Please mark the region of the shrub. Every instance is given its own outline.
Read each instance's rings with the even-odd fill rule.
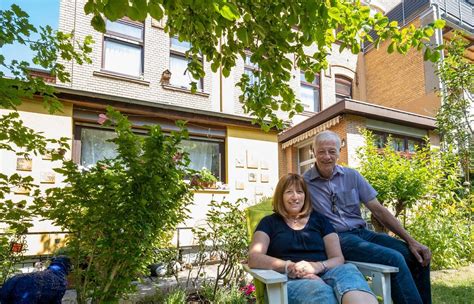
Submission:
[[[130,283],[151,264],[155,247],[165,247],[169,238],[169,231],[185,219],[186,206],[191,200],[190,186],[184,182],[184,177],[190,175],[187,167],[189,160],[186,154],[181,151],[179,144],[187,135],[183,125],[179,123],[180,131],[168,135],[163,133],[158,125],[149,127],[147,137],[134,134],[127,119],[119,113],[109,108],[107,115],[109,119],[108,124],[115,126],[116,138],[111,141],[116,144],[118,155],[113,159],[105,160],[86,170],[82,170],[72,162],[65,162],[62,168],[56,170],[65,176],[67,185],[62,188],[49,189],[45,198],[37,199],[36,203],[42,215],[64,229],[71,232],[67,244],[71,253],[74,265],[73,277],[79,303],[86,303],[89,299],[93,303],[113,302],[134,288]]]
[[[206,226],[202,227],[198,227],[193,230],[198,239],[199,249],[197,260],[200,266],[208,262],[213,258],[220,262],[217,268],[216,278],[213,285],[213,299],[216,295],[219,284],[231,288],[237,287],[244,276],[244,272],[241,263],[247,256],[249,241],[247,233],[245,214],[241,207],[245,201],[240,199],[234,204],[227,201],[220,202],[212,201],[210,204],[210,208],[206,216]]]

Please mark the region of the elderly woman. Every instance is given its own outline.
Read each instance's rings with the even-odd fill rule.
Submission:
[[[353,304],[377,304],[377,301],[364,278],[353,264],[344,264],[344,258],[341,251],[338,237],[333,227],[324,216],[312,210],[310,199],[303,178],[296,174],[288,174],[279,180],[273,198],[273,205],[274,213],[263,218],[256,228],[249,252],[249,264],[250,268],[271,269],[287,274],[289,278],[288,285],[288,303],[319,303],[330,304],[334,303]]]

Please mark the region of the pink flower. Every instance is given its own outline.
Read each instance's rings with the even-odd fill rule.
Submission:
[[[247,285],[240,288],[240,290],[244,293],[245,293],[246,296],[250,296],[251,295],[255,292],[255,288],[254,284],[251,283]]]
[[[173,162],[176,163],[181,160],[182,160],[183,156],[181,152],[180,154],[179,152],[175,154],[172,159],[173,159]]]
[[[98,117],[99,117],[97,121],[100,125],[103,125],[109,118],[104,114],[99,114]]]

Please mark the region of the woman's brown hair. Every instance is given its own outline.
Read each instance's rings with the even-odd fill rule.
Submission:
[[[284,207],[283,198],[284,191],[291,186],[295,186],[300,188],[304,191],[305,197],[303,207],[301,211],[298,215],[298,217],[302,217],[306,216],[312,212],[312,206],[310,198],[306,185],[302,176],[292,173],[290,173],[282,177],[281,177],[276,187],[273,198],[273,212],[277,213],[286,218],[289,217]]]

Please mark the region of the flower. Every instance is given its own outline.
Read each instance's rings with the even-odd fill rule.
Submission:
[[[98,117],[99,117],[97,121],[100,125],[103,125],[109,118],[104,114],[99,114]]]
[[[247,296],[252,296],[255,291],[255,287],[253,283],[251,283],[249,284],[244,286],[239,289]]]

